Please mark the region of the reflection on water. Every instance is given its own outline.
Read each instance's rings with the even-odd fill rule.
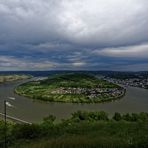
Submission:
[[[102,110],[108,112],[109,114],[113,114],[115,112],[119,112],[123,113],[128,112],[148,112],[148,90],[143,89],[139,88],[128,87],[126,95],[120,100],[113,102],[104,103],[100,104],[82,104],[62,103],[49,103],[38,101],[34,101],[31,99],[26,98],[22,96],[19,96],[13,92],[15,87],[22,82],[10,82],[12,83],[1,84],[0,87],[0,112],[3,112],[3,100],[7,98],[8,98],[9,102],[14,106],[12,107],[7,107],[8,115],[16,117],[27,121],[34,122],[38,122],[42,120],[42,118],[50,114],[56,115],[58,119],[67,117],[73,112],[79,110],[97,111]],[[12,98],[14,99],[9,99]]]

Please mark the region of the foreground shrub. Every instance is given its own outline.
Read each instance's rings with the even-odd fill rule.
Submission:
[[[117,112],[115,112],[114,116],[112,118],[117,121],[120,121],[122,118],[121,114]]]
[[[125,114],[121,115],[120,113],[115,113],[112,118],[109,118],[107,113],[103,112],[104,111],[98,112],[93,112],[80,111],[73,113],[69,119],[61,120],[61,122],[55,123],[55,116],[50,115],[42,120],[44,121],[40,124],[13,124],[7,123],[7,144],[12,147],[18,143],[19,144],[18,148],[21,148],[19,143],[23,142],[22,147],[26,145],[26,148],[32,147],[39,148],[39,144],[41,148],[51,147],[54,148],[54,147],[58,148],[63,147],[77,147],[75,148],[84,147],[97,148],[97,146],[104,147],[135,147],[139,148],[143,147],[144,148],[148,147],[148,113],[139,113]],[[0,147],[3,147],[4,141],[5,125],[3,121],[0,121]],[[41,139],[46,143],[43,143],[39,140]],[[27,144],[30,141],[31,145]]]
[[[108,115],[107,113],[102,111],[98,112],[90,112],[82,111],[78,111],[74,113],[73,112],[71,119],[75,121],[100,121],[98,120],[108,121],[109,120]]]
[[[41,129],[40,125],[34,124],[28,125],[30,124],[18,124],[14,125],[12,132],[12,134],[15,140],[16,139],[30,139],[39,138],[41,135]]]

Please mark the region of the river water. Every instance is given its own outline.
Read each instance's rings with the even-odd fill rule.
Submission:
[[[31,99],[26,98],[22,96],[20,96],[14,93],[14,88],[18,85],[22,83],[22,81],[14,81],[16,82],[11,82],[3,84],[0,84],[0,111],[2,114],[3,110],[3,100],[6,99],[9,101],[12,106],[13,107],[7,107],[7,114],[14,117],[30,122],[41,122],[43,118],[51,114],[55,115],[58,119],[64,118],[68,117],[71,113],[77,111],[77,110],[98,111],[102,110],[108,112],[109,114],[110,115],[116,112],[124,113],[129,112],[148,112],[148,90],[143,89],[139,88],[129,87],[128,86],[126,94],[122,99],[112,102],[110,102],[98,104],[82,104],[62,103],[50,103],[39,101],[35,101]],[[11,97],[15,98],[15,100],[13,99],[8,99],[6,98]]]

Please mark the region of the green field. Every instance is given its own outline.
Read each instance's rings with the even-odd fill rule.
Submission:
[[[29,82],[21,85],[16,88],[15,91],[17,94],[32,98],[33,99],[37,99],[45,101],[56,102],[62,102],[83,103],[94,103],[108,101],[112,100],[117,99],[123,96],[125,92],[125,90],[117,85],[95,77],[94,76],[82,73],[68,73],[66,74],[59,74],[48,77],[49,78],[45,80],[35,81]]]
[[[55,117],[51,115],[48,117],[44,118],[43,122],[39,124],[33,124],[29,125],[25,124],[13,124],[7,123],[7,146],[10,148],[148,148],[148,113],[141,113],[135,114],[137,113],[127,114],[122,115],[116,112],[112,117],[109,118],[107,113],[103,112],[104,111],[98,112],[91,112],[79,111],[72,114],[70,118],[63,120],[59,122],[55,122]],[[4,147],[4,122],[0,121],[0,147]]]

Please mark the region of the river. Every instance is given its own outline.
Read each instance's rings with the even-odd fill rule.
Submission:
[[[14,117],[30,122],[36,123],[37,122],[41,122],[43,118],[44,117],[49,116],[47,115],[52,114],[54,115],[59,119],[68,117],[71,113],[76,111],[79,110],[96,111],[100,111],[102,110],[108,112],[110,116],[111,115],[115,112],[125,113],[130,112],[148,112],[148,90],[143,89],[139,88],[129,87],[128,86],[126,94],[122,99],[112,102],[103,103],[99,104],[82,104],[62,103],[50,103],[39,101],[35,101],[31,99],[21,96],[18,95],[14,93],[14,88],[18,85],[22,83],[22,81],[14,81],[16,82],[11,82],[3,84],[0,84],[0,111],[2,114],[3,110],[3,100],[6,99],[9,101],[12,106],[13,107],[7,107],[7,114]],[[15,99],[8,99],[8,97],[16,98]]]

